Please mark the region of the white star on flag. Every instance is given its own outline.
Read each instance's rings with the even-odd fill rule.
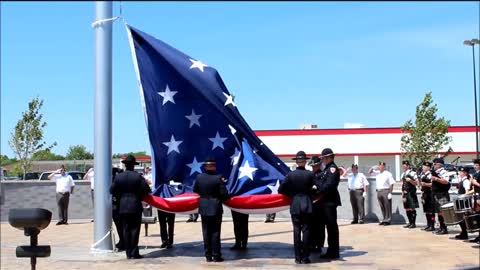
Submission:
[[[195,159],[197,158],[195,156],[191,164],[186,164],[186,165],[191,168],[190,176],[194,174],[195,172],[202,173],[201,168],[201,166],[205,163],[203,162],[199,162]]]
[[[188,59],[192,62],[192,66],[191,64],[190,69],[194,68],[198,68],[200,71],[204,72],[204,67],[208,67],[209,66],[205,64],[200,61],[192,60],[194,59]]]
[[[171,102],[174,104],[175,104],[175,102],[173,98],[176,93],[177,95],[177,91],[171,91],[167,84],[165,91],[163,92],[158,92],[158,94],[162,96],[164,98],[163,101],[162,105],[164,105],[168,102],[170,101]]]
[[[267,185],[268,188],[272,191],[271,194],[278,194],[278,189],[280,185],[280,183],[278,179],[276,183],[274,186],[270,185]]]
[[[257,170],[258,169],[254,167],[250,167],[248,160],[246,160],[243,166],[239,168],[240,174],[238,178],[239,179],[243,177],[243,176],[247,176],[249,179],[253,180],[253,172]]]
[[[227,94],[223,92],[224,95],[227,99],[224,105],[225,106],[229,105],[227,104],[233,104],[231,105],[235,106],[237,105],[233,102],[233,98],[232,96]]]
[[[232,134],[235,134],[236,133],[236,129],[230,125],[228,125],[230,129]]]
[[[212,150],[213,150],[217,147],[224,149],[223,142],[228,139],[225,137],[220,137],[218,130],[214,138],[209,138],[209,140],[213,142]]]
[[[232,165],[237,165],[239,161],[241,154],[237,148],[235,148],[235,153],[229,158],[233,159],[231,161]]]
[[[196,115],[194,109],[192,109],[192,114],[190,115],[186,115],[185,117],[190,120],[189,128],[190,128],[194,125],[198,125],[199,128],[200,126],[199,120],[201,116],[202,118],[202,115]]]
[[[163,142],[164,145],[168,146],[167,156],[170,152],[174,151],[178,153],[180,153],[178,146],[184,141],[176,141],[173,134],[172,134],[171,139],[169,142]]]

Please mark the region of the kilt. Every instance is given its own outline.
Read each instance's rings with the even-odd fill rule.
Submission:
[[[426,213],[434,213],[434,209],[433,196],[431,191],[424,191],[422,194],[422,198],[423,212]]]
[[[405,194],[404,193],[403,201],[403,205],[405,209],[412,209],[419,208],[418,198],[417,197],[416,192],[409,192]]]
[[[433,193],[433,197],[434,207],[435,213],[440,213],[441,207],[443,205],[449,202],[450,200],[449,193],[447,192],[444,192],[440,193]]]

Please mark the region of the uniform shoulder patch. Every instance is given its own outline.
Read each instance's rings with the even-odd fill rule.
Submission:
[[[336,169],[335,167],[330,167],[330,171],[331,173],[335,173]]]

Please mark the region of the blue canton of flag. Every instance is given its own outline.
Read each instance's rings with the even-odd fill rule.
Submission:
[[[131,37],[131,45],[134,49],[134,57],[141,88],[146,121],[151,146],[153,171],[155,187],[154,194],[166,198],[191,191],[197,174],[204,172],[203,161],[209,156],[215,156],[217,163],[217,172],[228,178],[227,187],[230,194],[235,196],[276,193],[279,184],[289,170],[287,166],[257,137],[240,114],[232,96],[226,87],[217,70],[195,58],[189,56],[161,41],[128,25]]]

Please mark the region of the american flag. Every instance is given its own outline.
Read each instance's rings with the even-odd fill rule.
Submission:
[[[153,195],[145,198],[146,202],[165,211],[179,213],[196,212],[198,204],[198,196],[191,191],[197,174],[204,172],[203,163],[208,156],[215,156],[217,163],[217,172],[227,178],[227,189],[233,197],[226,202],[227,206],[244,213],[267,213],[285,209],[290,200],[276,191],[289,169],[254,133],[239,112],[233,96],[228,90],[216,69],[196,58],[189,56],[169,45],[131,26],[127,26],[134,64],[136,69],[149,139],[151,146],[154,188]]]

